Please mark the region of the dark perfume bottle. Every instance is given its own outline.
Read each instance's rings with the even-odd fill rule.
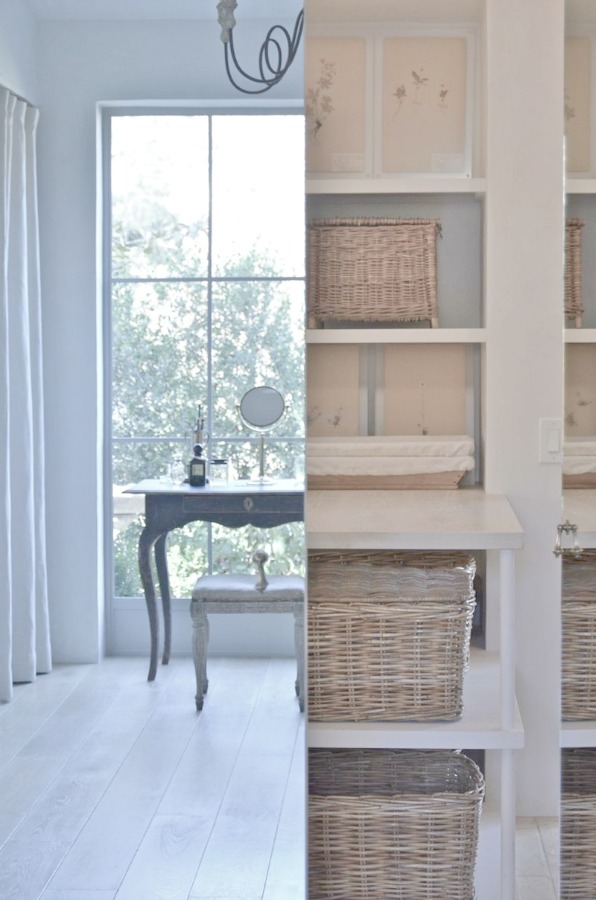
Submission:
[[[198,443],[193,446],[193,456],[189,464],[189,477],[188,481],[191,486],[200,487],[205,486],[206,482],[206,460],[202,457],[203,450],[202,446]]]

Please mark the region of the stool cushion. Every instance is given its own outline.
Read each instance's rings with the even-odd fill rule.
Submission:
[[[304,600],[304,579],[300,576],[269,576],[267,586],[264,591],[257,591],[255,586],[257,581],[257,576],[247,575],[206,575],[199,578],[192,593],[192,599],[196,601],[205,600],[223,602],[227,601],[249,600],[300,602]]]

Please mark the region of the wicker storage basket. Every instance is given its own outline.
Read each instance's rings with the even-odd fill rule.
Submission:
[[[475,561],[465,554],[418,554],[402,552],[329,551],[309,553],[308,596],[308,694],[309,716],[312,721],[416,721],[455,720],[461,716],[464,672],[469,662],[469,644],[475,601],[473,584]]]
[[[596,897],[596,749],[563,750],[562,757],[561,839],[561,857],[560,900],[586,900]]]
[[[465,756],[452,751],[356,750],[316,750],[309,752],[308,850],[309,878],[308,898],[312,900],[420,900],[427,898],[446,900],[471,900],[474,896],[474,875],[480,814],[484,792],[483,776],[474,762]]]
[[[434,327],[438,325],[436,256],[436,238],[440,228],[439,220],[374,218],[334,218],[311,220],[308,229],[308,259],[307,310],[311,327],[322,321],[399,322],[429,320]]]
[[[565,255],[564,300],[565,317],[574,319],[577,327],[581,327],[583,313],[581,267],[582,231],[585,222],[579,219],[566,219]]]
[[[596,550],[585,550],[578,558],[565,557],[563,563],[562,618],[562,716],[565,721],[596,719]]]

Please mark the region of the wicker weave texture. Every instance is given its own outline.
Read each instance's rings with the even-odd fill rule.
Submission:
[[[463,707],[463,677],[469,662],[469,645],[475,601],[473,582],[475,571],[474,559],[465,555],[413,555],[405,553],[351,551],[309,554],[308,586],[308,708],[311,721],[448,721],[460,718]]]
[[[576,324],[580,325],[583,312],[581,267],[582,253],[582,229],[585,222],[579,219],[567,219],[565,235],[565,266],[564,289],[564,301],[565,317],[576,319]]]
[[[471,900],[474,896],[474,877],[479,821],[484,793],[484,779],[476,764],[465,756],[451,751],[337,750],[316,750],[309,753],[308,849],[309,863],[309,900],[423,900],[427,898],[446,900]]]
[[[438,321],[436,239],[440,229],[439,220],[375,218],[332,218],[311,220],[308,229],[308,261],[307,308],[309,316],[320,321],[340,321],[397,322],[429,320],[436,325]]]
[[[560,900],[589,900],[596,897],[596,749],[575,749],[563,751],[562,758],[561,842],[561,861]]]
[[[562,613],[562,716],[565,721],[596,719],[596,551],[585,550],[578,558],[566,557],[563,563]]]

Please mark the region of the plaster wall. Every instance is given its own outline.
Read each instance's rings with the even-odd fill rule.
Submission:
[[[101,310],[98,306],[98,221],[96,203],[98,144],[98,104],[113,102],[167,102],[234,101],[240,105],[246,102],[226,81],[218,24],[214,21],[47,21],[40,23],[37,43],[40,119],[39,141],[40,213],[44,309],[48,495],[48,551],[53,653],[56,661],[94,661],[101,655],[104,643],[103,626],[102,493]],[[298,58],[288,76],[269,96],[277,101],[302,97],[302,63]],[[247,66],[256,60],[256,48],[266,29],[262,22],[243,25],[238,52],[246,55]],[[140,605],[138,619],[141,628],[147,628],[146,615]]]
[[[37,102],[37,78],[35,54],[36,24],[27,4],[21,0],[0,0],[0,84],[33,104]]]

